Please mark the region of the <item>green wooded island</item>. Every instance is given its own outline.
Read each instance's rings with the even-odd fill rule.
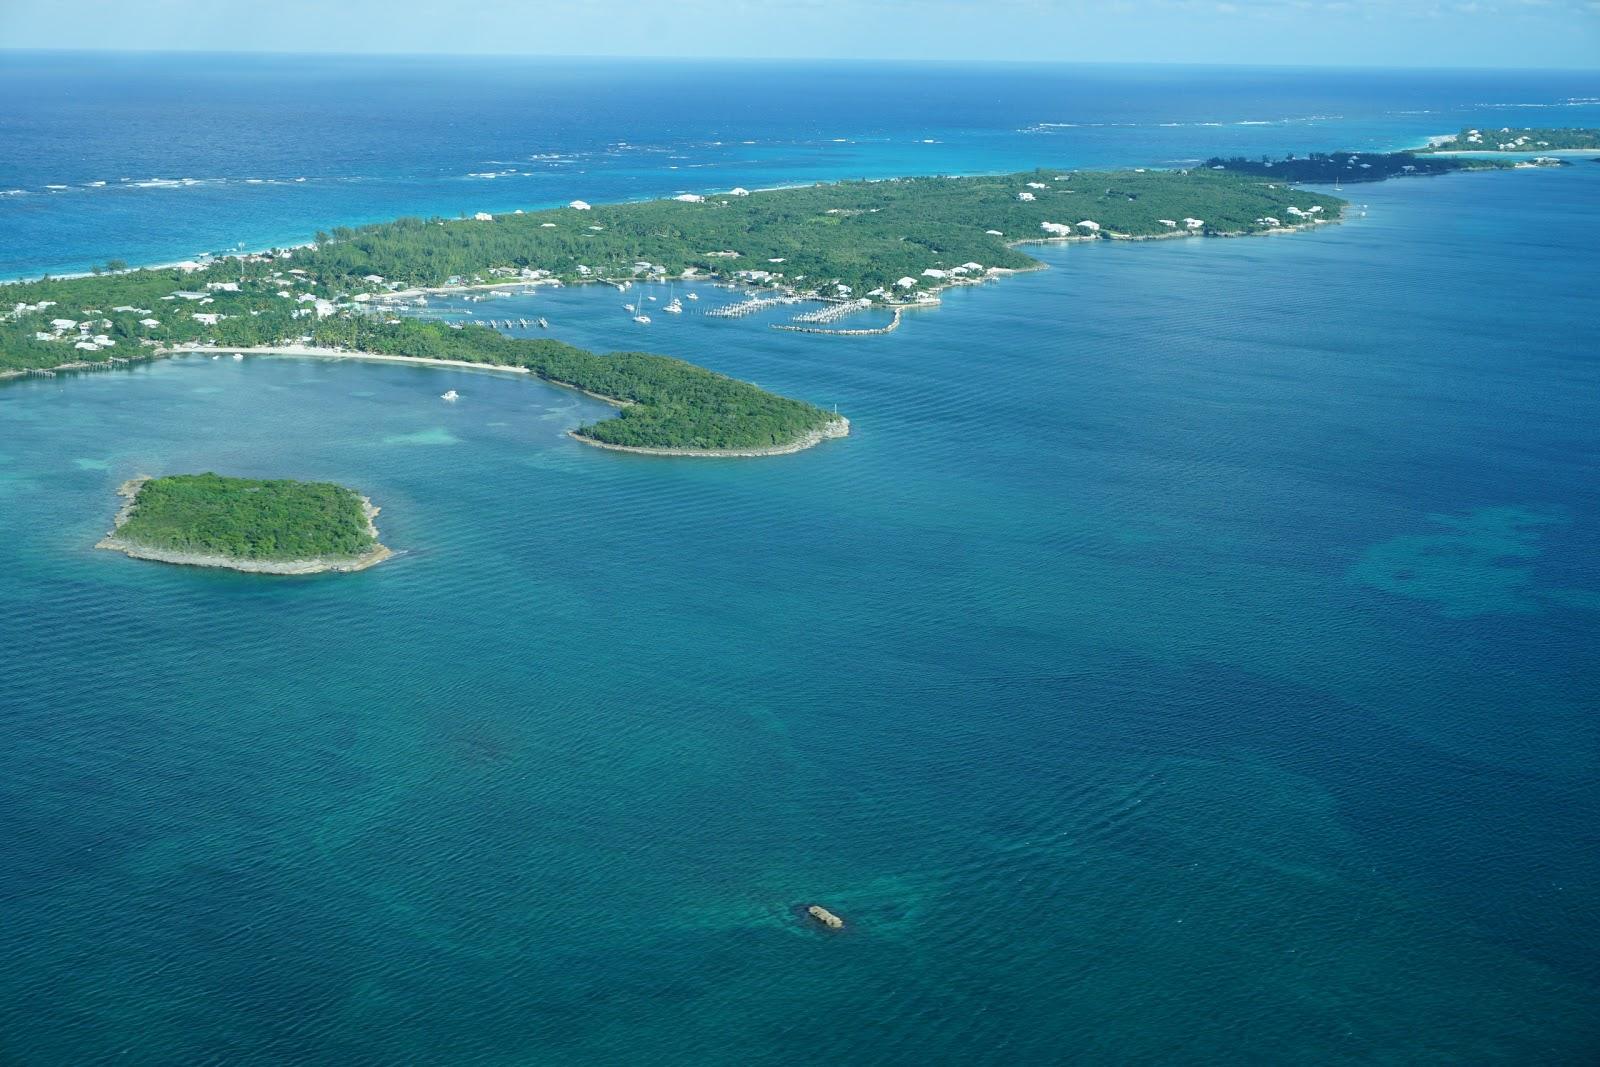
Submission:
[[[580,441],[611,448],[677,455],[753,455],[793,451],[849,432],[848,420],[803,400],[785,398],[683,361],[643,352],[593,353],[557,341],[509,337],[483,326],[427,322],[403,316],[429,293],[478,287],[714,280],[764,296],[826,300],[830,318],[866,309],[902,310],[937,303],[940,291],[1042,266],[1018,247],[1032,242],[1232,236],[1284,232],[1337,220],[1347,202],[1291,184],[1355,173],[1387,178],[1427,166],[1430,172],[1469,168],[1473,163],[1344,153],[1276,163],[1221,160],[1191,170],[1035,171],[996,176],[906,178],[700,195],[606,206],[575,200],[562,208],[448,220],[415,218],[318,234],[313,245],[137,270],[114,260],[91,275],[10,283],[0,318],[0,376],[127,362],[196,347],[442,359],[521,370],[615,403],[618,415],[571,431]]]
[[[1489,152],[1534,153],[1545,151],[1567,151],[1600,150],[1600,128],[1504,128],[1497,129],[1464,128],[1456,135],[1433,139],[1429,146],[1417,151],[1428,153],[1453,152]]]
[[[373,522],[380,510],[353,490],[331,483],[231,478],[211,473],[132,479],[117,490],[125,499],[112,531],[95,547],[122,552],[133,557],[183,565],[226,568],[256,573],[295,574],[363,570],[388,558],[392,552],[377,541],[378,532]]]

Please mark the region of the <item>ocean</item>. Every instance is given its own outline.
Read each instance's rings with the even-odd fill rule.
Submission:
[[[1182,1062],[1592,1062],[1600,1049],[1600,487],[1599,164],[1567,167],[1353,186],[1347,223],[1276,237],[1040,247],[1049,269],[959,290],[891,335],[849,340],[770,330],[784,316],[706,317],[735,294],[705,285],[688,314],[635,326],[612,289],[581,287],[432,309],[445,317],[548,317],[551,336],[600,350],[648,347],[848,414],[852,437],[770,460],[688,460],[609,454],[563,436],[609,409],[572,392],[493,372],[273,358],[174,358],[119,371],[0,383],[0,828],[0,1062],[671,1064]],[[1598,124],[1595,75],[816,65],[788,66],[112,57],[5,56],[0,189],[0,274],[72,269],[109,256],[153,262],[370,219],[881,174],[1191,160],[1217,154],[1397,147],[1468,124]],[[199,471],[338,480],[372,496],[393,561],[357,575],[283,579],[166,567],[96,550],[129,476]],[[800,916],[814,902],[847,919],[835,935]]]
[[[1593,72],[1397,72],[1183,67],[635,61],[556,59],[315,57],[0,53],[0,279],[80,271],[116,258],[135,265],[182,261],[201,253],[305,243],[319,230],[410,215],[446,217],[563,204],[576,197],[595,202],[864,177],[1010,171],[1035,167],[1183,166],[1219,155],[1406,148],[1467,126],[1600,125],[1600,81]]]

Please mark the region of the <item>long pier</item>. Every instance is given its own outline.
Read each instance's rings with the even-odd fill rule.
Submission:
[[[791,321],[795,323],[816,324],[830,323],[846,316],[872,307],[872,301],[864,297],[852,300],[830,302],[822,308],[798,315]]]
[[[771,308],[801,302],[799,297],[782,296],[778,297],[757,297],[735,304],[726,305],[704,313],[709,317],[728,318],[739,318]]]
[[[888,334],[898,328],[901,323],[904,308],[896,306],[893,310],[893,317],[890,323],[875,328],[833,329],[807,325],[783,324],[771,324],[771,328],[786,331],[833,336],[868,336]]]

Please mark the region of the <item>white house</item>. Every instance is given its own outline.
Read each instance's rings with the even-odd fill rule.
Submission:
[[[917,279],[907,276],[899,279],[895,282],[896,287],[903,288],[914,288],[917,284]]]
[[[741,187],[736,187],[729,191],[728,195],[735,197],[744,197],[750,195],[749,191]]]
[[[1079,228],[1087,230],[1091,232],[1097,232],[1102,228],[1098,222],[1091,220],[1082,220],[1076,224]]]
[[[1025,191],[1017,192],[1017,200],[1025,202],[1031,202],[1036,200],[1036,196],[1031,192]]]
[[[583,211],[591,210],[591,205],[583,200],[574,200],[569,203],[569,207],[576,210]]]
[[[1186,227],[1191,230],[1196,230],[1202,228],[1204,224],[1203,220],[1196,218],[1186,217],[1183,221]]]
[[[486,212],[477,212],[473,217],[475,221],[493,221],[493,215]]]
[[[685,193],[674,196],[673,199],[680,202],[689,203],[702,203],[706,200],[703,195],[688,193]]]
[[[1073,233],[1073,229],[1071,225],[1051,222],[1041,222],[1041,229],[1048,233],[1057,236],[1069,236]]]

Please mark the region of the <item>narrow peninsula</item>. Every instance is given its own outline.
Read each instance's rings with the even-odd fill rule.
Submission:
[[[1341,151],[1328,153],[1314,152],[1301,156],[1292,154],[1282,158],[1219,157],[1208,160],[1206,165],[1213,169],[1278,179],[1289,182],[1308,182],[1339,185],[1385,181],[1392,178],[1437,176],[1456,172],[1518,169],[1530,166],[1562,165],[1560,160],[1544,159],[1516,163],[1489,158],[1427,156],[1412,152],[1381,153]]]
[[[335,484],[232,478],[206,473],[130,480],[118,489],[126,502],[117,515],[114,528],[96,547],[125,553],[131,557],[182,565],[223,568],[255,573],[286,575],[360,571],[390,558],[391,550],[378,542],[374,520],[380,510],[355,491]]]

